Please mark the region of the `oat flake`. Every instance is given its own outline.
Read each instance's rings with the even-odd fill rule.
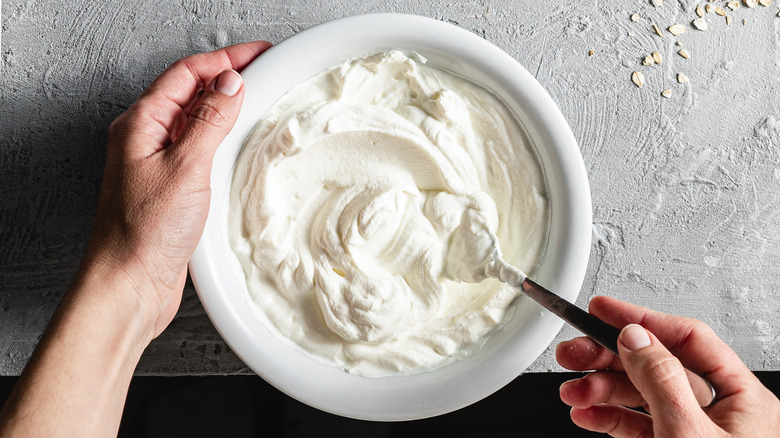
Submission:
[[[706,21],[702,18],[698,18],[692,21],[693,26],[697,28],[698,30],[705,31],[708,29],[708,25]]]
[[[637,71],[634,71],[631,76],[632,81],[636,86],[641,88],[644,84],[644,78],[642,73]]]
[[[685,33],[686,29],[687,28],[683,25],[679,24],[674,24],[668,28],[668,30],[672,35],[677,36],[682,34]]]

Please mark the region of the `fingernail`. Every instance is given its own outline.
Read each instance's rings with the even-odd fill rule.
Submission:
[[[646,330],[642,327],[636,324],[632,324],[625,327],[620,335],[621,341],[626,348],[632,351],[649,346],[651,342]]]
[[[240,74],[233,70],[225,70],[214,79],[214,89],[217,91],[230,96],[234,96],[240,88],[243,82]]]

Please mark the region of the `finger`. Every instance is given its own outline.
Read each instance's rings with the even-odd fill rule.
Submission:
[[[648,415],[626,408],[618,406],[606,405],[598,405],[583,409],[577,408],[572,408],[570,415],[574,423],[578,426],[584,429],[601,433],[606,433],[614,437],[620,438],[624,437],[653,436],[653,421]]]
[[[227,69],[241,71],[252,61],[271,46],[270,42],[263,41],[238,44],[210,52],[197,54],[178,60],[167,69],[143,92],[142,98],[149,96],[160,96],[182,108],[186,108],[201,90],[218,74]]]
[[[238,116],[243,98],[243,82],[241,77],[235,70],[225,70],[212,80],[198,101],[193,107],[179,136],[166,152],[180,158],[190,158],[211,160],[217,147],[232,128]]]
[[[190,113],[202,96],[197,96],[215,76],[226,69],[240,71],[270,46],[268,42],[261,41],[235,45],[212,52],[194,55],[176,62],[158,77],[144,92],[139,100],[113,122],[109,128],[109,144],[130,158],[145,158],[161,150],[177,139]]]
[[[626,373],[633,384],[641,393],[657,423],[656,432],[663,434],[663,430],[680,430],[679,428],[698,423],[705,414],[700,408],[688,381],[684,368],[678,359],[672,355],[654,335],[639,325],[631,324],[623,329],[618,339],[618,350],[625,367]]]
[[[584,371],[610,369],[620,371],[624,369],[618,357],[588,337],[580,337],[559,343],[556,347],[556,359],[561,366],[570,370],[579,371]]]
[[[169,128],[166,124],[173,124],[166,119],[173,119],[173,115],[165,112],[170,111],[177,113],[182,113],[178,107],[169,110],[165,110],[165,104],[157,104],[148,101],[144,104],[135,103],[112,122],[108,129],[108,147],[107,161],[124,158],[133,159],[146,158],[162,149],[171,142]]]
[[[607,371],[598,371],[589,374],[582,378],[565,382],[560,388],[560,396],[562,401],[569,406],[580,408],[585,408],[600,404],[620,405],[630,407],[640,407],[646,405],[643,397],[624,373]]]
[[[755,384],[755,377],[742,362],[740,358],[704,323],[695,319],[666,314],[611,298],[600,296],[590,301],[589,311],[606,322],[620,328],[633,323],[641,325],[657,336],[670,351],[684,362],[685,366],[705,378],[716,387],[719,399],[738,392],[747,385]]]

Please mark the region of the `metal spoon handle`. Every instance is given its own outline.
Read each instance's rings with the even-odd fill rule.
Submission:
[[[598,318],[548,290],[526,277],[522,284],[523,291],[529,296],[544,307],[616,355],[618,355],[617,342],[621,330],[606,323]]]
[[[547,309],[616,355],[618,355],[617,342],[621,330],[603,321],[553,293],[526,277],[521,286],[522,290],[530,297]],[[701,407],[708,407],[715,400],[715,391],[711,384],[700,376],[686,368],[685,370],[690,384],[695,396]]]

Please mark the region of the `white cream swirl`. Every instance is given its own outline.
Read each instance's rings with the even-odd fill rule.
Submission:
[[[497,254],[496,238],[504,249],[504,258],[528,272],[538,263],[546,237],[548,212],[542,175],[534,155],[523,142],[524,134],[510,111],[485,88],[394,50],[344,62],[292,89],[263,116],[246,143],[236,165],[231,192],[229,223],[231,243],[246,274],[249,293],[256,307],[281,335],[311,354],[354,373],[372,377],[417,372],[439,367],[475,350],[510,317],[516,291],[486,276],[484,263]]]

